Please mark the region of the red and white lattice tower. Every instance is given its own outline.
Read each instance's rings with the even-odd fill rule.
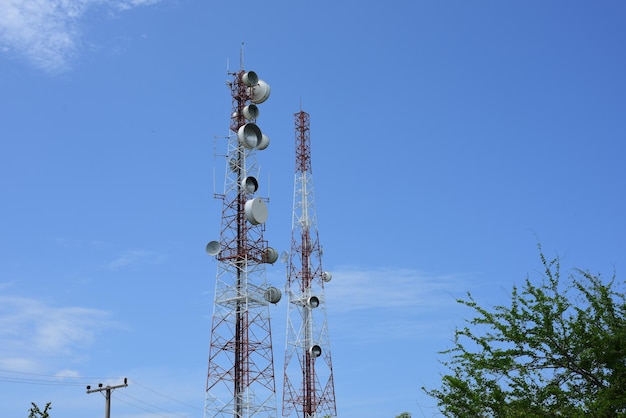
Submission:
[[[263,238],[264,224],[268,216],[266,200],[256,195],[259,187],[256,153],[268,147],[269,140],[255,123],[259,113],[257,105],[265,101],[269,95],[269,85],[258,78],[255,72],[241,70],[228,74],[233,78],[227,82],[231,89],[232,107],[226,157],[224,192],[215,196],[223,201],[220,237],[219,241],[210,241],[206,253],[217,258],[217,268],[204,417],[253,418],[277,417],[275,379],[270,325],[269,304],[278,302],[281,294],[279,290],[267,284],[265,273],[266,264],[275,262],[278,257],[277,253]]]
[[[288,307],[286,349],[284,367],[283,416],[306,418],[320,418],[327,415],[336,416],[336,409],[333,374],[325,303],[324,286],[332,277],[331,273],[323,271],[321,261],[322,249],[319,241],[314,200],[310,145],[310,122],[308,113],[301,111],[295,114],[296,142],[296,158],[291,246],[288,263],[286,292],[288,297]]]

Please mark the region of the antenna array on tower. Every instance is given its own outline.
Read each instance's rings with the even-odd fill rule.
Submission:
[[[241,68],[237,73],[228,73],[233,79],[226,84],[231,88],[232,103],[225,169],[224,192],[215,196],[222,200],[222,212],[220,238],[207,244],[206,252],[218,260],[206,390],[205,417],[252,418],[276,417],[276,396],[269,309],[269,305],[280,300],[282,292],[266,283],[265,266],[276,261],[278,254],[263,238],[268,212],[265,199],[257,195],[259,188],[256,153],[269,147],[269,139],[256,124],[259,113],[258,106],[270,96],[270,87],[253,72]]]
[[[295,174],[291,248],[288,260],[287,281],[288,310],[286,347],[285,352],[283,398],[283,416],[306,418],[320,417],[325,415],[336,416],[336,409],[332,363],[325,304],[324,285],[332,279],[331,273],[323,271],[321,260],[322,251],[318,235],[313,187],[310,146],[310,122],[308,113],[301,111],[295,114],[296,142]]]

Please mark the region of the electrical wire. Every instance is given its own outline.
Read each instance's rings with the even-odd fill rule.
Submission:
[[[60,386],[84,386],[84,383],[77,383],[63,382],[48,380],[33,379],[21,378],[13,377],[15,378],[9,378],[0,376],[0,382],[14,383],[23,384],[37,385]]]
[[[116,400],[120,402],[133,407],[144,411],[150,413],[150,414],[159,416],[165,418],[170,418],[169,416],[160,414],[148,409],[132,403],[118,397],[117,398]]]
[[[127,394],[128,393],[120,393],[119,395],[124,397],[125,398],[129,398],[134,400],[135,401],[145,405],[149,407],[167,414],[169,415],[183,418],[186,418],[186,415],[180,414],[158,406],[139,399]]]
[[[0,375],[0,382],[39,385],[62,386],[84,386],[92,382],[90,380],[107,380],[111,378],[93,377],[88,377],[82,376],[78,377],[74,376],[64,376],[25,372],[0,369],[0,373],[10,374],[7,376]],[[31,377],[19,377],[21,376],[33,376]]]
[[[188,404],[168,396],[168,395],[163,394],[156,391],[138,382],[133,379],[134,380],[129,380],[136,385],[141,387],[155,394],[170,400],[178,403],[182,405],[199,411],[203,411],[203,409],[193,405]]]
[[[0,369],[0,382],[34,385],[76,387],[84,387],[91,384],[95,381],[104,381],[118,379],[109,377],[64,376]],[[166,418],[173,416],[185,418],[185,415],[172,412],[122,392],[118,392],[115,397],[121,402],[150,413]],[[181,401],[157,391],[141,383],[134,380],[128,379],[128,382],[156,395],[197,411],[203,411],[203,409],[196,406]],[[154,409],[151,410],[124,399],[125,398],[143,404]],[[171,415],[165,415],[155,413],[154,410],[158,410]]]

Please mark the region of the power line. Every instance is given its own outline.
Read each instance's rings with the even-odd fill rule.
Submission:
[[[17,374],[34,376],[45,377],[60,379],[74,379],[97,380],[105,380],[114,379],[111,377],[101,377],[79,376],[65,376],[45,374],[28,372],[10,370],[0,369],[0,373],[4,373]]]
[[[161,411],[169,415],[167,416],[172,415],[185,418],[186,415],[179,414],[147,402],[134,397],[127,394],[120,393],[120,396],[124,398],[128,398],[145,405],[156,410]],[[138,405],[133,404],[127,401],[124,401],[128,404],[148,412],[155,413],[155,412],[142,407]],[[120,401],[124,402],[121,398]],[[157,415],[164,416],[159,414]]]
[[[7,370],[2,369],[0,372],[8,375],[0,375],[0,382],[36,385],[63,386],[83,386],[87,383],[87,379],[99,379],[95,378],[70,376],[63,376],[26,372]]]
[[[155,394],[170,400],[178,403],[185,406],[199,411],[203,411],[203,409],[196,406],[192,405],[186,403],[173,398],[167,395],[158,392],[146,386],[141,384],[133,379],[132,382],[133,383]]]
[[[0,382],[30,385],[72,387],[84,387],[94,380],[107,381],[117,378],[105,377],[67,376],[65,376],[0,369],[0,373],[4,373],[8,375],[0,375]],[[191,404],[181,401],[163,393],[153,389],[135,380],[127,379],[127,382],[131,382],[135,385],[158,396],[186,407],[198,411],[203,411],[203,409]],[[129,395],[120,393],[120,396],[131,399],[155,409],[177,416],[184,416],[172,412]],[[152,412],[133,403],[120,399],[121,402],[145,411]],[[101,389],[92,390],[92,392],[104,390],[107,388],[102,385]]]
[[[151,414],[166,418],[170,418],[168,416],[164,415],[162,415],[146,408],[140,406],[124,400],[125,399],[118,399],[119,401],[120,402],[138,409],[142,410]]]
[[[0,382],[14,383],[21,384],[37,385],[58,386],[84,386],[84,384],[79,382],[70,383],[70,382],[57,382],[50,380],[31,379],[23,378],[18,378],[16,377],[12,378],[4,377],[0,376]]]

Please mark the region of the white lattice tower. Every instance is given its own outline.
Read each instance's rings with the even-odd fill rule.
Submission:
[[[276,251],[268,246],[263,237],[267,212],[264,199],[256,196],[258,188],[256,154],[268,146],[269,140],[255,124],[259,111],[255,104],[262,103],[269,95],[269,86],[258,78],[254,72],[246,72],[242,69],[231,75],[232,112],[227,146],[224,193],[215,196],[223,201],[220,237],[219,241],[212,241],[207,246],[207,252],[218,260],[206,390],[205,418],[214,417],[242,418],[259,417],[276,417],[277,411],[269,309],[269,304],[278,302],[281,293],[266,282],[265,265],[276,261]]]
[[[283,408],[283,416],[307,418],[320,417],[327,415],[336,417],[336,408],[333,376],[324,291],[324,286],[331,278],[331,274],[322,270],[322,250],[319,240],[316,218],[310,147],[310,123],[308,113],[301,111],[295,114],[296,138],[296,158],[292,228],[292,236],[287,275],[287,286],[288,306],[286,347],[284,367]]]

